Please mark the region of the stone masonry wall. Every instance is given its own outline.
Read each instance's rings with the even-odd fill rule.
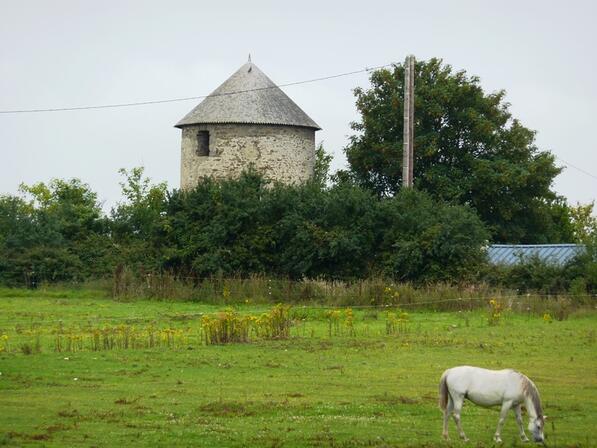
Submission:
[[[304,182],[312,176],[315,159],[315,131],[311,128],[275,125],[221,124],[187,126],[182,129],[181,158],[181,189],[193,188],[202,177],[212,177],[217,178],[238,177],[243,170],[248,168],[251,164],[267,178],[289,184]],[[197,156],[197,131],[209,131],[209,156]]]

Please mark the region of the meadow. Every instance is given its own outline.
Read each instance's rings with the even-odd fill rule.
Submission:
[[[461,444],[451,421],[451,442],[441,441],[441,414],[437,406],[437,383],[444,369],[460,364],[472,364],[497,369],[511,367],[526,373],[539,386],[548,420],[546,431],[548,447],[596,446],[592,432],[597,414],[597,361],[595,356],[597,312],[588,306],[559,316],[547,304],[540,310],[516,307],[506,300],[443,311],[403,306],[337,308],[296,304],[289,306],[243,303],[227,308],[223,305],[191,302],[147,300],[117,301],[87,290],[62,293],[3,290],[0,295],[0,446],[257,446],[262,447],[323,446],[346,447],[380,446],[490,446],[499,412],[465,404],[462,423],[472,443]],[[521,446],[512,414],[502,432],[505,446]]]

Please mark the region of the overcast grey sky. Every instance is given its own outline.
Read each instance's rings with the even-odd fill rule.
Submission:
[[[254,62],[275,82],[280,84],[345,72],[400,61],[411,52],[419,59],[439,57],[456,68],[478,76],[487,92],[505,88],[512,113],[527,126],[538,131],[537,146],[555,153],[561,166],[565,161],[597,177],[597,144],[594,136],[597,99],[595,48],[597,44],[597,2],[587,1],[483,1],[477,0],[413,2],[393,1],[160,1],[0,1],[0,109],[46,108],[104,104],[207,95],[242,65],[250,52]],[[179,187],[180,131],[172,126],[200,101],[185,102],[116,109],[11,115],[0,114],[0,193],[16,193],[19,184],[77,177],[90,184],[108,207],[120,199],[118,168],[143,165],[154,181],[167,181],[170,187]],[[323,128],[316,136],[335,157],[334,168],[345,165],[342,149],[351,133],[349,123],[357,119],[352,88],[369,85],[367,73],[285,88],[285,92]],[[573,202],[587,203],[597,197],[597,179],[569,166],[555,181],[555,190]]]

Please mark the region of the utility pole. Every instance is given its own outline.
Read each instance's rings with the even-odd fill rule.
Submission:
[[[403,126],[403,167],[402,171],[403,187],[413,187],[413,171],[414,149],[414,83],[415,57],[411,55],[406,57],[404,65],[405,78],[404,79],[404,103]]]

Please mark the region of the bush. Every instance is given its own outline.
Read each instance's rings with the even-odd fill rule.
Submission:
[[[403,190],[391,200],[382,200],[380,204],[384,211],[385,227],[380,253],[385,274],[392,278],[413,281],[460,281],[474,278],[485,260],[485,255],[482,250],[482,246],[490,235],[473,211],[464,206],[451,206],[434,202],[428,195],[412,190]]]
[[[484,259],[481,248],[489,234],[470,208],[436,203],[426,194],[412,190],[402,192],[395,197],[379,199],[362,189],[344,182],[328,189],[312,184],[300,186],[266,185],[260,177],[249,173],[237,180],[218,182],[206,180],[189,192],[174,192],[168,200],[166,213],[168,217],[167,252],[164,267],[178,273],[186,273],[200,277],[263,274],[294,279],[304,278],[352,279],[378,275],[417,282],[458,280],[474,277]]]
[[[0,282],[7,285],[22,285],[35,286],[45,281],[54,282],[68,280],[76,281],[87,278],[105,275],[111,270],[109,258],[111,246],[105,220],[95,193],[90,190],[89,186],[75,179],[70,181],[54,180],[47,185],[41,183],[31,186],[21,186],[24,197],[0,196]]]

